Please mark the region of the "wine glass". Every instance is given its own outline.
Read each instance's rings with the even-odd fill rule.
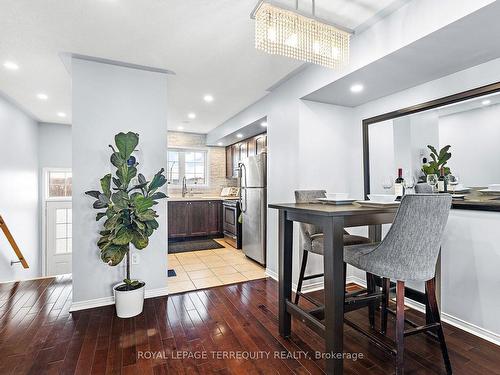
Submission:
[[[393,184],[393,178],[390,176],[385,176],[382,181],[382,185],[383,189],[387,191],[392,188]]]
[[[416,181],[415,177],[411,174],[407,174],[404,179],[404,186],[407,191],[408,194],[413,194],[416,182]]]
[[[458,175],[453,175],[451,174],[447,176],[448,183],[452,188],[452,194],[455,194],[455,190],[457,185],[459,184],[459,180],[460,180]]]
[[[436,186],[438,185],[438,178],[437,174],[429,174],[426,179],[428,186],[429,184],[432,188],[432,192],[435,193]]]

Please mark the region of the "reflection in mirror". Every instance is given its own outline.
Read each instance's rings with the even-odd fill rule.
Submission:
[[[396,180],[398,168],[402,168],[404,179],[413,177],[422,184],[427,180],[422,166],[432,161],[429,145],[434,146],[438,153],[441,148],[450,145],[451,158],[445,163],[448,191],[465,194],[467,199],[473,196],[500,196],[500,153],[498,144],[500,139],[500,92],[489,95],[386,121],[370,124],[368,136],[369,148],[370,192],[375,193],[387,193],[385,186],[388,178]]]

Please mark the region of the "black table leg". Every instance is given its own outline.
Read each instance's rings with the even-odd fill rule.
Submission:
[[[291,315],[287,312],[286,303],[287,300],[291,300],[292,284],[292,264],[293,242],[293,222],[286,219],[286,211],[280,210],[279,213],[279,332],[282,337],[288,337],[291,333]]]
[[[380,242],[382,239],[382,225],[378,224],[376,225],[370,225],[369,228],[369,237],[372,242]]]
[[[367,281],[367,289],[369,293],[379,293],[380,289],[379,285],[381,285],[382,281],[380,277],[366,273]],[[382,239],[382,225],[379,224],[375,225],[369,225],[369,237],[372,242],[380,242]],[[368,309],[369,313],[369,319],[371,328],[374,329],[375,327],[374,323],[375,319],[375,311],[377,308],[377,304],[378,303],[374,302],[369,305]]]
[[[327,374],[339,375],[343,374],[343,362],[342,358],[343,348],[343,330],[344,308],[344,286],[343,281],[344,277],[343,254],[343,239],[344,219],[340,217],[324,218],[323,230],[324,234],[324,273],[325,295],[325,364]]]

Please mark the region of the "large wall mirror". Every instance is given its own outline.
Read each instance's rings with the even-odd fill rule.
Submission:
[[[429,145],[439,153],[442,148],[449,145],[450,159],[446,162],[445,171],[448,192],[454,194],[453,208],[500,211],[500,82],[476,89],[371,118],[363,121],[364,152],[365,193],[393,193],[392,181],[396,180],[398,168],[402,168],[404,177],[409,188],[418,183],[417,191],[424,191],[432,187],[426,181],[431,169],[427,167],[432,159],[432,152]]]

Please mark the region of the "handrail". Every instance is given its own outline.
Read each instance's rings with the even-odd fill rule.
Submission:
[[[1,215],[0,216],[0,230],[1,228],[11,246],[20,262],[25,269],[29,268],[29,266],[23,255],[6,224]]]

